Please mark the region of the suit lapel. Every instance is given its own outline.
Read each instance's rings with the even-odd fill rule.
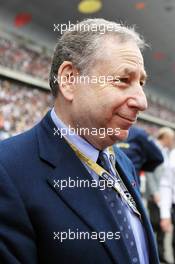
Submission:
[[[105,200],[101,191],[97,188],[88,187],[84,188],[65,188],[61,191],[58,187],[56,183],[63,181],[68,181],[69,176],[75,183],[77,179],[92,182],[92,178],[74,152],[65,141],[63,138],[58,137],[58,135],[54,136],[54,128],[55,126],[50,117],[50,113],[48,113],[41,123],[38,125],[37,130],[39,146],[39,150],[41,159],[50,164],[53,168],[53,174],[49,175],[47,180],[52,190],[56,192],[58,195],[74,212],[92,231],[100,232],[104,231],[106,235],[110,230],[114,233],[120,230],[113,218],[113,217],[106,204]],[[116,261],[118,258],[118,251],[122,251],[126,249],[122,240],[116,241],[106,239],[106,241],[102,244],[108,252],[113,260]],[[125,250],[125,253],[126,263],[129,263],[129,259],[127,254]]]

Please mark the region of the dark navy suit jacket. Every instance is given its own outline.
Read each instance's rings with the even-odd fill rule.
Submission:
[[[61,243],[58,239],[54,239],[54,232],[68,231],[68,229],[76,231],[92,232],[111,231],[115,233],[119,229],[108,208],[101,191],[97,188],[67,188],[62,191],[58,188],[54,188],[54,181],[66,179],[69,177],[76,180],[78,178],[93,180],[88,172],[64,139],[53,135],[54,124],[50,117],[50,113],[48,113],[41,122],[29,131],[0,143],[0,264],[54,264],[62,263],[93,264],[130,264],[131,262],[129,258],[124,244],[122,240],[112,240],[108,239],[103,243],[96,240],[66,240]],[[152,230],[145,211],[142,204],[140,195],[136,185],[134,183],[135,179],[133,167],[123,153],[119,149],[117,157],[117,160],[123,180],[133,196],[142,215],[142,219],[148,238],[149,244],[150,264],[157,264],[159,263]]]

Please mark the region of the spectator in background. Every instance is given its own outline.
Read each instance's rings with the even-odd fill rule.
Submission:
[[[148,208],[152,225],[154,230],[156,234],[159,254],[160,261],[164,263],[169,263],[165,260],[164,251],[164,237],[166,232],[171,230],[171,216],[172,194],[171,190],[172,178],[172,169],[170,165],[169,155],[174,143],[174,131],[169,128],[165,127],[158,130],[157,140],[157,144],[160,149],[162,153],[164,158],[164,162],[155,169],[153,173],[147,173],[146,182],[146,194],[148,201]]]
[[[135,168],[138,179],[139,185],[140,183],[140,178],[139,176],[141,171],[146,171],[151,172],[159,165],[163,162],[163,158],[162,154],[160,150],[156,145],[152,138],[146,133],[144,129],[139,128],[135,126],[132,126],[129,131],[129,135],[126,141],[118,143],[116,145],[121,148],[133,163]]]
[[[175,149],[173,149],[170,153],[169,158],[169,162],[171,169],[170,173],[166,173],[166,177],[162,177],[160,183],[160,211],[161,221],[160,223],[162,230],[167,231],[171,228],[171,223],[173,226],[172,245],[173,250],[174,264],[175,262]]]

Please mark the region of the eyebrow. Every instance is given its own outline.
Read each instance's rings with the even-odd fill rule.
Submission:
[[[129,75],[134,75],[135,73],[135,71],[134,70],[129,68],[126,68],[122,71],[121,72],[122,74]],[[141,79],[146,81],[148,78],[148,76],[145,70],[144,70],[141,75]]]

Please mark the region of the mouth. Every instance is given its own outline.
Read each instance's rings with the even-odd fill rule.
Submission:
[[[127,122],[131,124],[131,125],[135,123],[137,119],[137,116],[133,118],[129,118],[120,114],[117,113],[118,116]]]

